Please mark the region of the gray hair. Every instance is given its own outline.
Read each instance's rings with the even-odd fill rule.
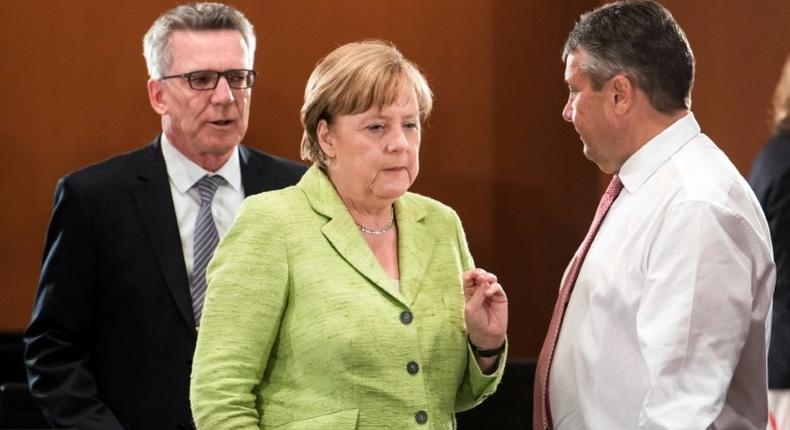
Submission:
[[[569,54],[578,49],[584,51],[583,69],[589,73],[595,90],[600,90],[605,82],[617,74],[622,73],[629,77],[637,87],[646,93],[654,109],[663,113],[670,113],[677,110],[690,108],[695,65],[694,57],[685,34],[668,10],[653,0],[628,0],[608,4],[583,14],[573,28],[563,48],[562,58],[565,62]]]
[[[153,79],[161,78],[171,65],[172,58],[169,44],[172,33],[179,30],[188,31],[236,30],[240,33],[248,48],[249,64],[253,63],[254,54],[256,46],[256,38],[253,26],[247,18],[237,9],[220,3],[193,3],[185,5],[181,5],[169,10],[158,17],[143,38],[143,54],[145,58],[149,77]]]

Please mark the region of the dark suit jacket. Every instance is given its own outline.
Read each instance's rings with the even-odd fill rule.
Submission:
[[[85,429],[164,429],[191,428],[188,385],[196,336],[187,275],[166,168],[158,137],[149,146],[110,159],[65,176],[57,184],[54,209],[47,234],[42,268],[31,322],[25,333],[25,359],[31,391],[52,426]],[[304,166],[240,146],[242,181],[246,195],[282,188],[296,183],[305,170]]]
[[[777,272],[777,277],[774,295],[771,336],[768,359],[768,368],[769,388],[790,388],[790,132],[776,134],[766,145],[758,156],[751,171],[749,181],[766,215],[771,233]]]

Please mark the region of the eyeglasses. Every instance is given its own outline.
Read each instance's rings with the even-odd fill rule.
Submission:
[[[161,81],[174,78],[182,78],[187,79],[190,88],[197,90],[214,90],[218,84],[220,76],[225,78],[230,88],[239,89],[253,88],[257,72],[253,70],[241,69],[233,69],[221,72],[209,70],[192,72],[161,77]]]

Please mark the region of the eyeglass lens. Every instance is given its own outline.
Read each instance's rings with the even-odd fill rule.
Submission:
[[[190,85],[194,89],[214,89],[218,83],[220,76],[224,76],[231,88],[240,89],[250,88],[253,84],[254,80],[254,74],[248,70],[229,70],[224,72],[210,71],[198,71],[186,74]]]

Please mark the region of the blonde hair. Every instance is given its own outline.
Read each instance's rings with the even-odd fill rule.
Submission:
[[[310,161],[322,168],[327,168],[327,158],[318,142],[317,131],[318,124],[322,119],[331,125],[335,117],[342,115],[351,115],[364,112],[375,106],[381,108],[394,103],[402,90],[413,90],[416,96],[421,121],[426,120],[432,108],[433,96],[425,77],[414,64],[403,56],[393,44],[383,41],[372,40],[350,43],[340,46],[318,62],[307,82],[301,114],[301,121],[304,130],[301,145],[301,156],[303,160]]]
[[[773,108],[773,123],[777,131],[790,132],[790,54],[784,65],[782,74],[780,78],[774,93]]]

